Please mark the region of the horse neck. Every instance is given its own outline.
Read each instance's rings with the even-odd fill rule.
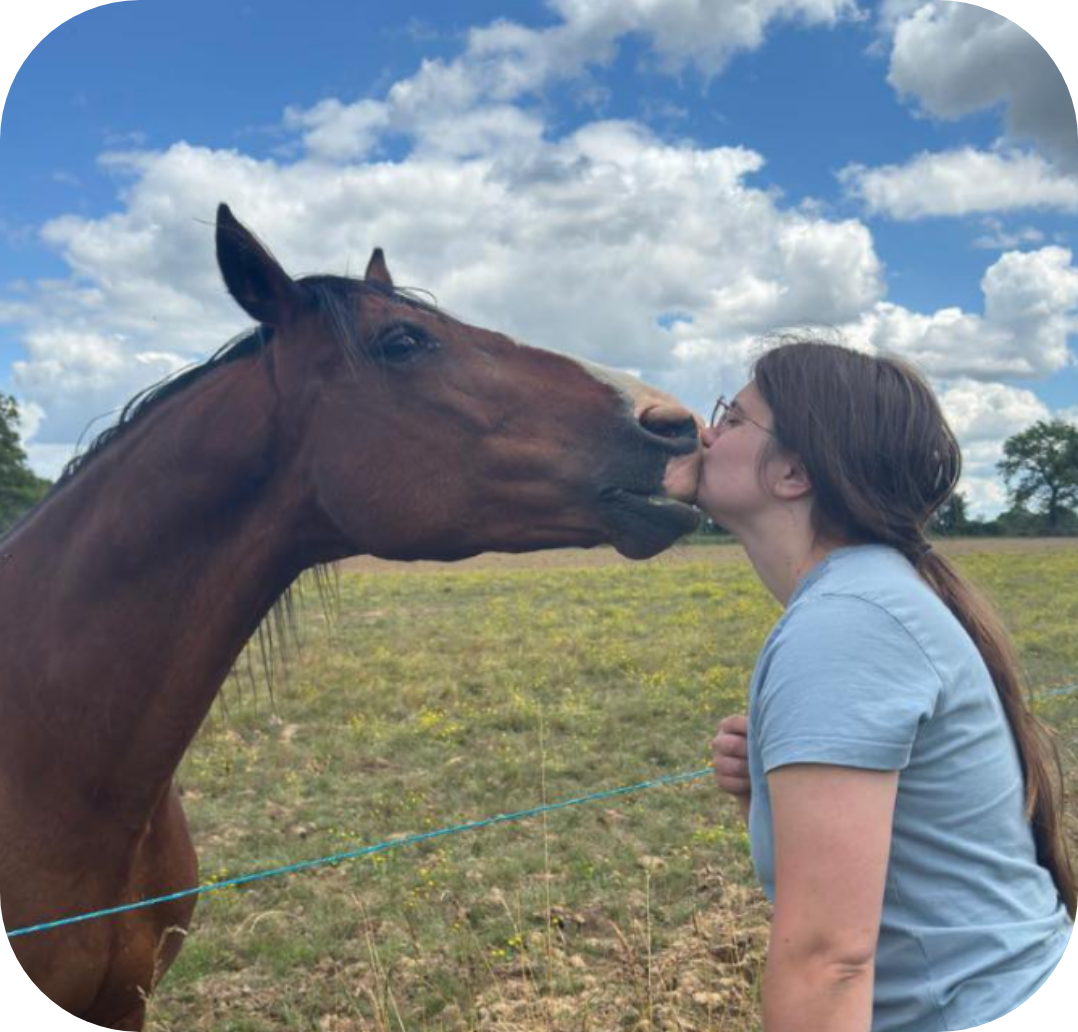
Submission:
[[[304,565],[294,543],[301,534],[302,511],[287,470],[274,467],[276,397],[270,378],[245,359],[216,369],[143,416],[69,481],[2,547],[8,558],[0,566],[0,606],[12,615],[0,654],[13,674],[1,694],[5,768],[17,764],[21,780],[50,801],[70,799],[70,818],[115,819],[135,828],[159,800],[245,642]]]

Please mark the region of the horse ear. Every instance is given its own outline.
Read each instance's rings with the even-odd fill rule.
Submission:
[[[291,278],[252,233],[235,218],[227,205],[222,203],[217,210],[216,235],[217,261],[229,293],[246,312],[261,323],[278,326],[292,319],[305,307],[306,295],[302,287]]]
[[[380,283],[389,288],[393,289],[393,282],[386,263],[384,253],[381,248],[375,248],[367,267],[365,281]]]

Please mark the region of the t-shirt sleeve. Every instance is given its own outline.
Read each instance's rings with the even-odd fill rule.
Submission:
[[[901,770],[908,764],[918,729],[933,713],[940,693],[940,677],[922,649],[902,623],[880,606],[856,596],[827,595],[805,600],[792,610],[765,650],[750,718],[757,722],[754,733],[765,772],[792,763],[818,763],[881,770]]]

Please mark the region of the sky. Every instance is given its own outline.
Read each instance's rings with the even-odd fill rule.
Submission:
[[[374,246],[383,246],[397,283],[427,289],[456,316],[524,341],[629,370],[706,413],[715,395],[736,393],[767,333],[794,327],[819,328],[856,346],[911,358],[929,376],[962,443],[967,470],[960,486],[977,515],[992,516],[1007,504],[997,475],[1003,440],[1042,418],[1078,421],[1078,133],[1065,75],[1033,35],[998,13],[951,0],[123,0],[75,15],[54,30],[29,28],[0,121],[0,392],[15,395],[23,413],[22,437],[33,469],[52,478],[136,391],[201,360],[250,324],[226,294],[212,254],[214,209],[226,200],[292,273],[361,273]],[[1014,4],[1065,68],[1068,5]],[[55,25],[80,4],[40,0]]]

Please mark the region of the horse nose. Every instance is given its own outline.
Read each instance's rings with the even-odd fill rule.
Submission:
[[[650,434],[663,438],[673,443],[696,447],[699,439],[700,426],[697,419],[692,412],[672,399],[649,399],[635,415],[641,427]]]
[[[626,415],[631,410],[634,423],[651,438],[663,440],[671,452],[682,455],[698,451],[700,432],[704,426],[703,422],[668,393],[644,383],[635,376],[581,359],[578,362],[600,381],[614,388],[627,404]]]

